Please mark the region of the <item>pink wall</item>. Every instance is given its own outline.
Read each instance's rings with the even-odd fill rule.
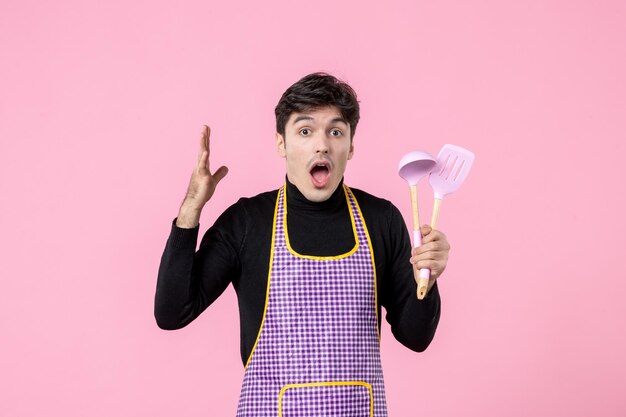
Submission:
[[[284,164],[275,154],[273,108],[284,89],[309,71],[327,70],[350,82],[359,94],[363,113],[345,182],[392,200],[410,220],[408,189],[396,173],[397,160],[408,150],[421,149],[435,153],[446,141],[466,146],[477,153],[476,165],[463,188],[444,202],[440,225],[452,244],[450,264],[440,283],[444,310],[436,339],[424,354],[411,353],[393,339],[386,324],[383,330],[383,357],[391,416],[626,416],[625,272],[624,169],[626,121],[626,4],[622,1],[387,1],[366,5],[360,1],[180,2],[62,1],[54,2],[3,0],[0,6],[0,333],[0,416],[234,416],[243,369],[239,357],[237,307],[232,288],[187,329],[168,333],[157,328],[151,312],[159,258],[195,162],[198,133],[203,122],[213,126],[213,163],[229,165],[231,171],[202,217],[201,234],[223,209],[240,197],[276,187],[283,181]],[[422,215],[428,219],[432,193],[424,183],[421,196]]]

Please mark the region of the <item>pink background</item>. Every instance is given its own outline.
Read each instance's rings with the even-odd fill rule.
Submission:
[[[231,170],[201,218],[201,233],[236,199],[280,186],[285,164],[275,154],[273,109],[284,89],[308,72],[325,69],[348,81],[358,92],[363,112],[345,182],[393,201],[410,221],[408,189],[395,170],[402,154],[418,148],[434,153],[446,142],[467,146],[478,154],[475,166],[463,188],[444,202],[439,225],[452,243],[451,259],[440,284],[444,310],[435,340],[424,354],[412,353],[396,342],[384,322],[382,347],[390,416],[626,416],[625,271],[626,226],[623,178],[626,153],[626,4],[622,1],[387,1],[368,4],[357,1],[184,2],[60,1],[54,2],[3,0],[0,4],[0,278],[0,416],[234,416],[243,370],[239,355],[237,306],[232,288],[191,325],[175,333],[158,330],[153,317],[153,299],[160,256],[195,162],[201,124],[213,126],[213,164],[227,164]],[[426,183],[420,185],[422,217],[429,217],[432,194]]]

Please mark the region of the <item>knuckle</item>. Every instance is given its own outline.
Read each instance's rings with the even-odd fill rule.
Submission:
[[[431,270],[435,270],[436,268],[436,264],[431,260],[426,260],[428,261],[424,261],[425,267],[431,269]]]

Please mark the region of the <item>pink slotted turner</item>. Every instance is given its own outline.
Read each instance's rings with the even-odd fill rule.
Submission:
[[[446,194],[450,194],[458,190],[468,175],[475,158],[474,153],[457,145],[445,144],[440,151],[437,157],[437,166],[430,174],[429,181],[434,193],[434,203],[431,220],[431,226],[434,230],[437,224],[442,200]]]

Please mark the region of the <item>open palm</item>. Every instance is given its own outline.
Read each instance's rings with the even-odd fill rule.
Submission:
[[[222,166],[211,175],[209,159],[210,153],[210,129],[206,124],[203,128],[200,140],[200,148],[198,156],[197,164],[192,174],[185,199],[186,203],[200,210],[212,196],[215,191],[217,184],[225,177],[228,172],[227,166]]]

